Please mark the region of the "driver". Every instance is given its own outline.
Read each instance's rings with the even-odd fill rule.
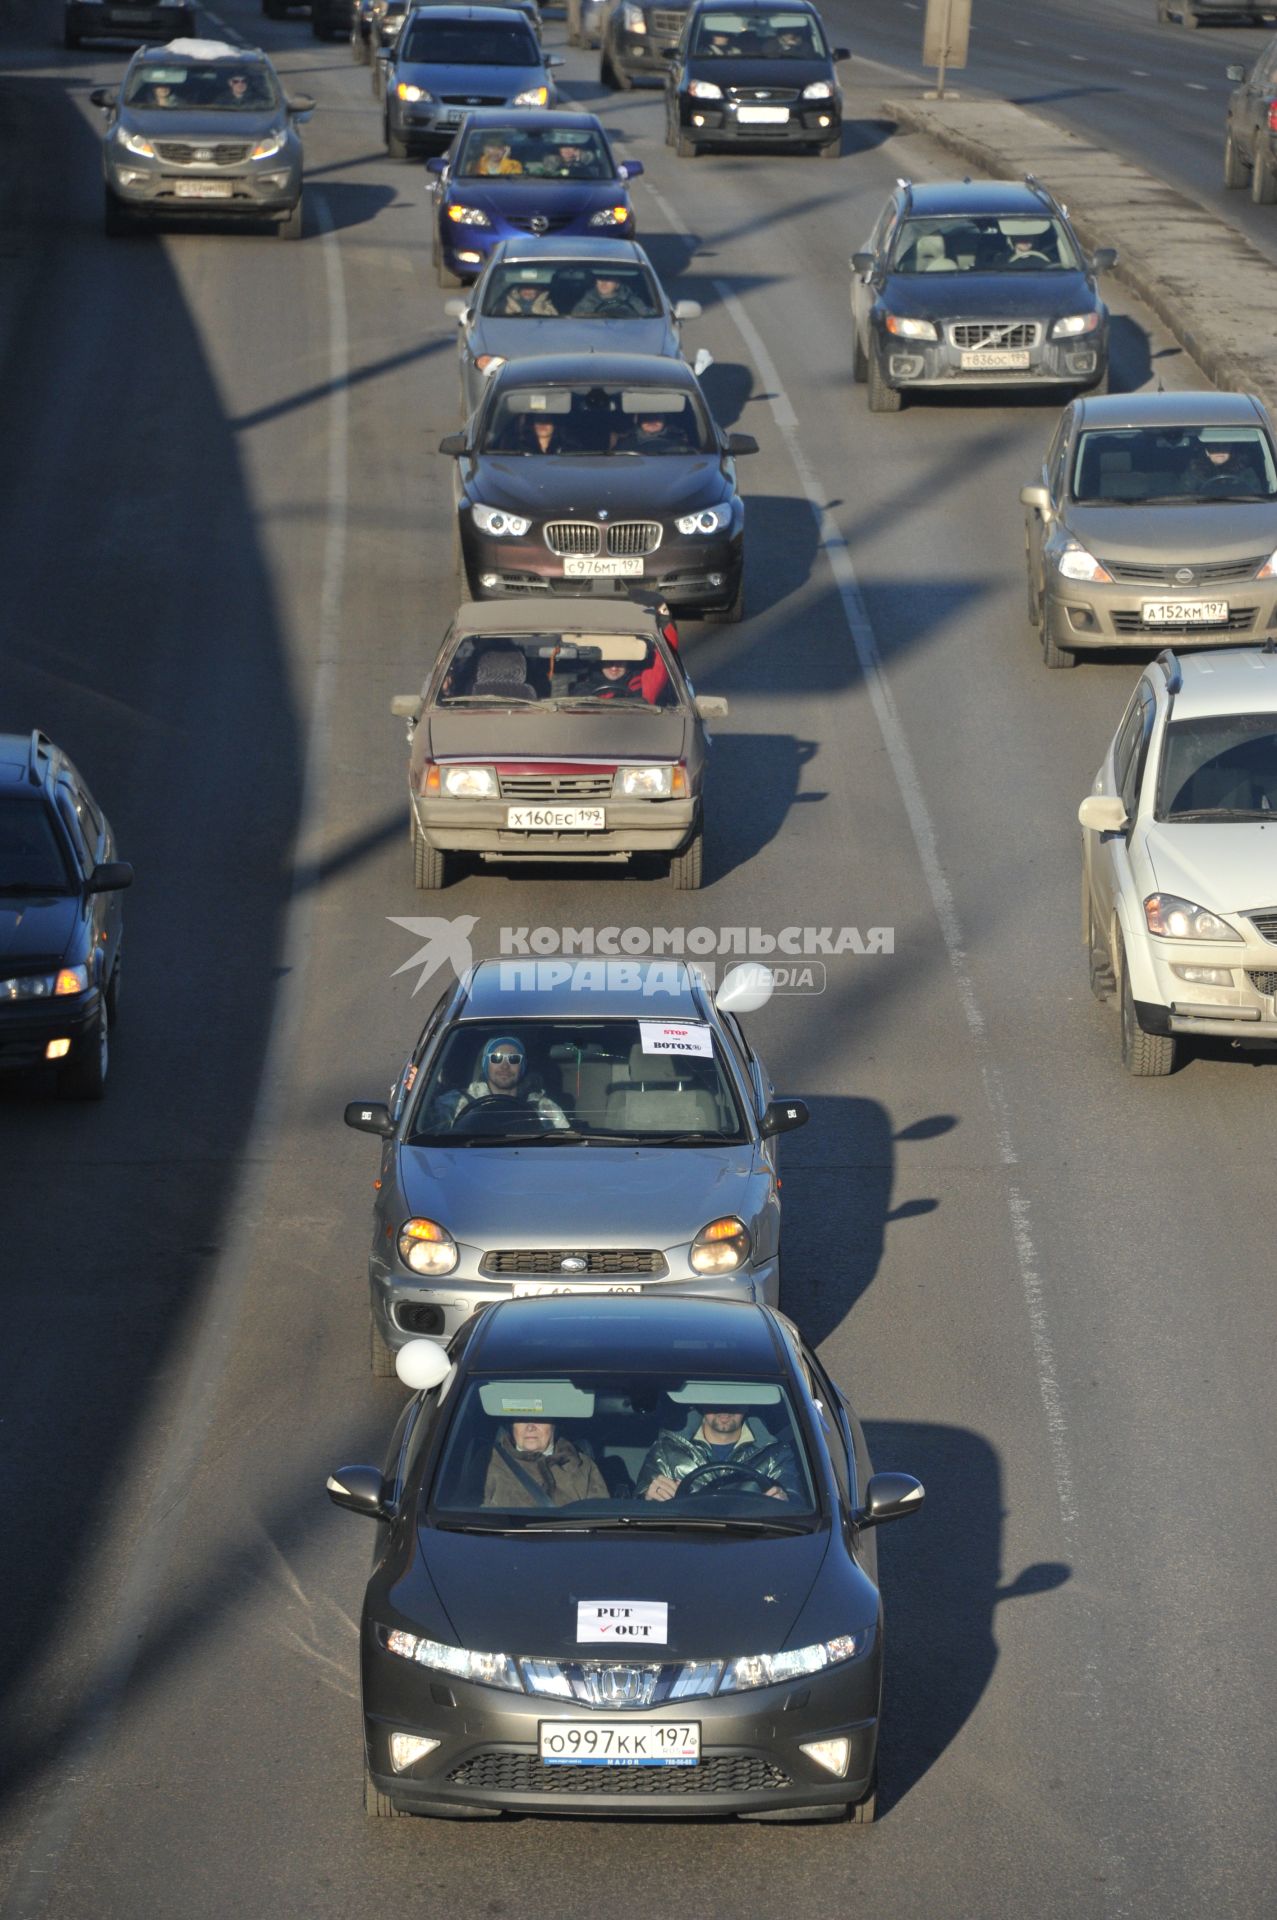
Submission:
[[[434,1125],[456,1127],[459,1120],[470,1108],[486,1100],[498,1098],[514,1101],[535,1113],[543,1129],[567,1130],[569,1124],[563,1110],[542,1091],[538,1081],[526,1075],[526,1052],[520,1040],[509,1035],[492,1037],[484,1046],[479,1063],[479,1077],[465,1089],[445,1092],[434,1102],[431,1118]]]
[[[699,1468],[712,1464],[751,1469],[763,1480],[777,1483],[766,1488],[768,1496],[783,1500],[802,1494],[794,1456],[789,1443],[752,1431],[742,1408],[703,1407],[701,1423],[692,1436],[663,1430],[649,1450],[637,1477],[636,1492],[647,1500],[666,1501],[674,1497],[680,1483]],[[743,1474],[723,1475],[728,1489],[744,1485]],[[699,1485],[707,1491],[713,1488],[716,1476],[706,1475]]]

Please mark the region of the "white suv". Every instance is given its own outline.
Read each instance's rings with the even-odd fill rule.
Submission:
[[[1225,1038],[1240,1046],[1277,1044],[1277,643],[1178,657],[1166,650],[1143,673],[1079,816],[1083,829],[1083,928],[1094,994],[1120,1003],[1121,1061],[1137,1077],[1171,1073],[1181,1035]]]

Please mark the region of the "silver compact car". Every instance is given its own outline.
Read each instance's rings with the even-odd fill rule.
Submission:
[[[468,111],[475,106],[542,108],[555,104],[556,94],[550,70],[563,64],[561,56],[546,56],[526,15],[511,6],[414,6],[393,48],[377,51],[374,80],[384,100],[383,135],[390,157],[404,159],[428,144],[438,151],[451,142]]]
[[[774,1138],[809,1118],[801,1100],[779,1100],[737,1017],[764,1004],[773,985],[766,969],[746,963],[729,973],[715,997],[686,961],[510,960],[481,962],[440,997],[385,1101],[357,1101],[346,1106],[346,1124],[383,1140],[369,1265],[372,1371],[389,1375],[396,1350],[420,1335],[446,1342],[477,1307],[505,1297],[565,1293],[663,1298],[674,1292],[776,1304],[780,1286],[780,1201]]]
[[[94,89],[90,100],[109,116],[103,144],[106,234],[115,237],[160,218],[270,221],[283,239],[301,238],[303,153],[295,123],[308,119],[316,104],[309,96],[286,97],[270,60],[261,52],[214,41],[181,40],[140,50],[130,62],[120,87]]]

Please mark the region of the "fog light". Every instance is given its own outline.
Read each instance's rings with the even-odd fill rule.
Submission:
[[[724,576],[720,573],[710,573],[707,577],[709,585],[715,588],[721,587],[724,583]]]
[[[485,573],[480,576],[480,584],[486,588],[495,588],[499,583],[499,576],[494,573]]]
[[[1188,982],[1212,987],[1229,988],[1233,987],[1233,974],[1231,969],[1177,964],[1172,966],[1171,971],[1178,977]]]
[[[701,127],[705,124],[704,116],[700,114],[694,114],[692,117],[692,123],[694,126]]]
[[[45,1055],[46,1060],[53,1060],[62,1059],[69,1053],[71,1042],[69,1038],[58,1038],[49,1041],[46,1046]]]
[[[146,180],[146,174],[137,170],[128,170],[120,169],[118,176],[120,184],[129,186],[140,184]]]
[[[409,1733],[395,1732],[390,1735],[390,1753],[392,1766],[396,1773],[402,1773],[438,1747],[440,1742],[436,1739]]]
[[[826,115],[822,115],[818,117],[818,124],[822,127],[826,127],[831,124],[830,116]]]
[[[288,185],[289,176],[286,172],[262,176],[263,184],[282,189]]]
[[[476,252],[470,252],[462,251],[457,254],[458,261],[464,264],[471,265],[476,265],[481,264],[482,256]]]
[[[801,1744],[799,1750],[832,1774],[841,1778],[846,1776],[850,1755],[850,1740],[843,1737]]]

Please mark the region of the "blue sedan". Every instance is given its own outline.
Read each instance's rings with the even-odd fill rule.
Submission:
[[[626,184],[644,170],[640,161],[616,161],[597,117],[588,113],[486,111],[468,113],[448,154],[428,160],[427,168],[438,175],[434,259],[439,285],[453,287],[476,278],[500,240],[529,235],[631,238],[637,227]]]

